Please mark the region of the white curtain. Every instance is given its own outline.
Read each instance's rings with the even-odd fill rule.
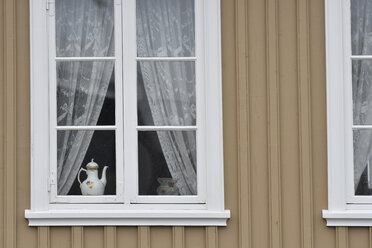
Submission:
[[[173,57],[194,56],[195,45],[194,40],[194,0],[137,0],[137,42],[138,56]],[[139,83],[143,83],[149,104],[153,120],[155,125],[195,125],[196,121],[195,72],[194,62],[138,62],[138,73]],[[194,131],[157,131],[158,137],[171,175],[177,182],[181,195],[193,195],[197,193],[196,153],[196,137]]]
[[[352,65],[353,103],[353,112],[354,124],[361,125],[372,125],[372,60],[354,60]],[[351,0],[352,50],[354,55],[372,55],[372,1],[368,0]],[[356,190],[362,175],[368,163],[372,158],[372,131],[364,129],[365,130],[360,130],[354,131],[354,184]]]
[[[113,0],[56,0],[56,38],[57,56],[62,57],[102,57],[114,55],[114,23]],[[113,71],[114,63],[93,61],[81,62],[57,62],[57,122],[59,126],[75,126],[96,125],[99,117]],[[57,157],[58,195],[65,195],[69,192],[89,146],[94,131],[57,131]]]

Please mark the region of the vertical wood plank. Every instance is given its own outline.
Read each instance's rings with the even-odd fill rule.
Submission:
[[[6,146],[4,137],[5,127],[4,129],[5,124],[5,120],[4,113],[5,110],[4,105],[4,101],[2,100],[0,103],[0,170],[1,180],[4,180],[5,170],[4,166],[5,162],[4,158],[5,146]],[[5,226],[3,225],[5,222],[5,218],[4,220],[5,214],[4,208],[5,198],[4,183],[0,183],[0,224],[1,222],[0,229],[0,248],[4,248],[4,244],[3,239],[4,241]],[[5,65],[4,56],[5,49],[4,48],[4,38],[5,40],[4,32],[5,26],[0,24],[0,80],[3,82],[5,81],[4,69]],[[3,21],[5,12],[4,9],[4,1],[0,1],[0,20]],[[4,98],[4,89],[5,91],[4,82],[0,86],[0,99],[5,99]]]
[[[268,121],[267,106],[268,89],[267,88],[267,59],[266,52],[267,48],[266,39],[266,1],[262,1],[248,0],[247,5],[248,28],[249,32],[247,45],[249,49],[248,63],[249,69],[248,79],[249,85],[249,113],[250,131],[249,135],[250,139],[251,173],[250,181],[251,191],[251,207],[252,211],[251,220],[252,223],[251,238],[252,247],[270,247],[270,231],[271,223],[269,214],[270,210],[269,185],[268,180],[269,166],[264,166],[269,164],[268,148],[269,148],[268,130],[267,125]],[[228,243],[226,243],[224,247],[228,247]]]
[[[326,110],[326,82],[325,49],[325,36],[324,27],[325,19],[324,0],[309,0],[309,16],[310,23],[309,32],[310,60],[311,82],[311,119],[312,125],[311,129],[312,151],[312,168],[313,180],[312,184],[314,197],[313,198],[313,216],[314,214],[313,225],[314,247],[336,247],[336,228],[330,228],[325,225],[325,221],[321,216],[321,211],[328,208],[327,162],[327,128],[326,121],[327,117]]]
[[[112,226],[107,226],[105,227],[104,228],[104,247],[107,248],[116,248],[116,227]]]
[[[247,13],[246,0],[235,0],[236,21],[235,25],[236,29],[236,64],[237,86],[237,103],[238,113],[237,118],[238,126],[237,130],[238,144],[238,201],[239,241],[239,247],[250,248],[251,234],[251,207],[250,202],[251,198],[250,189],[250,171],[249,162],[250,158],[249,141],[249,119],[248,121],[249,112],[248,95],[249,97],[247,76],[248,70],[248,65],[247,60],[248,54],[247,25]]]
[[[221,15],[222,49],[222,88],[223,100],[223,119],[224,165],[225,203],[225,207],[231,210],[232,217],[228,222],[229,228],[221,228],[219,231],[219,241],[221,247],[239,247],[239,242],[238,201],[239,197],[238,186],[238,165],[237,118],[237,94],[236,57],[236,19],[235,4],[236,0],[221,0]],[[202,228],[186,228],[186,247],[196,247],[205,248],[205,235],[201,239],[201,233],[196,233]],[[203,241],[200,245],[191,237],[191,233],[197,234],[197,240]],[[203,227],[203,233],[205,233],[205,227]]]
[[[5,118],[4,121],[4,144],[6,144],[4,148],[4,166],[5,164],[3,181],[4,193],[4,234],[3,239],[4,247],[9,248],[16,248],[16,174],[16,101],[16,22],[16,0],[4,0],[4,17],[3,21],[5,38],[4,43],[4,95],[3,102]]]
[[[206,248],[218,248],[218,228],[214,226],[210,226],[206,227]]]
[[[280,153],[281,196],[281,243],[282,247],[292,247],[301,248],[301,216],[300,171],[299,140],[298,136],[299,130],[298,83],[297,64],[298,66],[297,37],[297,9],[296,0],[280,0],[278,7],[278,61],[280,68],[278,75],[279,85],[279,89],[280,133],[280,142],[281,146]]]
[[[49,227],[38,227],[38,248],[50,248],[50,236]]]
[[[88,226],[83,228],[83,234],[84,242],[83,240],[84,246],[84,248],[100,248],[104,247],[104,240],[105,242],[104,235],[104,227],[100,226]]]
[[[151,248],[172,248],[173,242],[173,232],[172,227],[166,226],[152,226],[150,229],[150,242]]]
[[[365,248],[369,248],[369,228],[363,227],[348,227],[348,246],[350,247]]]
[[[336,248],[348,248],[348,227],[336,227]]]
[[[308,0],[297,0],[297,20],[298,64],[298,91],[299,98],[298,102],[299,108],[299,120],[300,168],[301,208],[301,244],[303,248],[309,248],[313,247],[313,238],[312,193],[312,170],[311,147],[311,124],[310,81],[309,58],[309,27],[308,4]]]
[[[28,228],[27,221],[24,217],[24,210],[30,208],[30,158],[30,110],[30,59],[29,55],[30,51],[29,27],[30,29],[29,14],[29,0],[16,0],[16,86],[16,118],[17,122],[15,123],[16,129],[16,178],[17,182],[16,205],[16,223],[17,247],[37,247],[38,241],[38,228]]]
[[[281,248],[281,193],[280,170],[280,137],[279,120],[280,116],[279,109],[279,104],[278,67],[278,19],[277,0],[266,0],[266,20],[267,44],[267,84],[268,94],[267,98],[268,102],[268,144],[269,160],[268,164],[269,168],[269,194],[270,204],[269,208],[270,222],[270,248]]]
[[[63,227],[50,227],[49,230],[50,248],[69,248],[73,247],[72,244],[72,232],[71,227],[65,226]]]
[[[184,228],[185,238],[185,248],[205,248],[206,246],[206,228],[204,227],[186,227]],[[232,236],[227,236],[226,240],[227,239],[228,239]],[[223,245],[220,246],[223,247]]]
[[[131,226],[129,227],[119,226],[121,227],[116,227],[117,247],[122,248],[122,247],[129,248],[138,248],[138,231],[139,233],[138,227]]]
[[[142,226],[138,227],[138,248],[149,248],[151,247],[150,236],[150,227],[146,226]]]
[[[83,227],[79,226],[73,226],[75,227],[71,227],[71,247],[74,248],[83,248],[84,246],[84,240]]]
[[[175,248],[185,248],[185,242],[184,227],[178,226],[176,226],[172,228],[173,238],[172,243],[172,247]]]

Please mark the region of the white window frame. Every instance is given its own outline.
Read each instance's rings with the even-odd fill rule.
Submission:
[[[117,175],[117,194],[114,198],[110,196],[85,197],[57,196],[55,170],[49,168],[49,164],[54,161],[55,123],[51,122],[53,112],[56,108],[55,101],[55,83],[55,54],[47,47],[54,47],[53,29],[48,28],[54,20],[54,0],[30,0],[31,84],[31,209],[25,211],[25,216],[29,221],[30,226],[107,225],[196,225],[200,226],[209,225],[224,226],[231,213],[224,208],[223,159],[222,126],[222,96],[221,73],[220,0],[195,0],[196,10],[195,14],[196,22],[203,25],[196,25],[196,48],[195,61],[197,96],[197,133],[197,161],[203,165],[198,164],[198,196],[137,196],[138,167],[129,165],[137,162],[137,131],[144,127],[137,127],[136,118],[137,114],[135,93],[132,98],[124,96],[123,105],[124,117],[123,142],[116,145],[117,149],[124,147],[132,147],[124,150],[124,157],[117,156],[117,162],[124,161],[123,171],[116,172],[124,176]],[[121,20],[118,11],[122,13],[122,29],[115,24],[116,39],[115,56],[123,51],[123,61],[115,59],[115,77],[119,82],[123,74],[123,92],[136,92],[135,84],[125,84],[129,81],[136,82],[137,62],[136,51],[135,0],[115,0],[115,20]],[[116,136],[121,134],[118,125],[120,121],[116,123]],[[121,89],[115,81],[116,96]],[[122,50],[116,45],[121,42],[126,46]],[[121,31],[126,34],[118,38]],[[119,106],[116,113],[123,111]],[[122,65],[123,71],[117,70]],[[118,187],[124,189],[118,191]]]
[[[55,16],[55,0],[49,0],[48,4],[47,19],[48,45],[48,52],[49,66],[48,70],[49,78],[49,104],[50,124],[49,128],[50,150],[50,170],[49,179],[50,203],[120,203],[124,203],[124,175],[123,166],[116,166],[116,195],[91,196],[87,197],[75,195],[71,196],[57,195],[57,131],[64,130],[76,130],[111,131],[115,132],[115,137],[123,137],[123,109],[122,94],[123,90],[122,69],[122,37],[121,6],[120,1],[115,0],[114,11],[115,53],[113,57],[57,57],[56,52],[56,37],[55,33],[56,29]],[[56,73],[57,67],[56,63],[65,61],[87,62],[94,61],[99,61],[103,62],[110,61],[114,62],[115,74],[115,124],[111,126],[107,125],[101,126],[57,126],[57,78]],[[116,159],[116,163],[120,165],[124,164],[123,147],[124,139],[115,139]]]
[[[372,196],[355,196],[354,191],[353,146],[352,130],[358,126],[353,126],[352,101],[352,74],[351,65],[352,59],[359,59],[364,56],[352,56],[351,47],[351,29],[350,0],[326,0],[325,5],[326,27],[326,55],[327,77],[327,125],[328,169],[328,210],[323,210],[323,216],[327,221],[327,226],[372,226]]]

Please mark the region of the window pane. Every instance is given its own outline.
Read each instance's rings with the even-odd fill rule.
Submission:
[[[372,141],[372,130],[365,129],[363,130],[354,130],[353,134],[354,144],[354,177],[355,195],[372,195],[372,145],[371,147]]]
[[[369,13],[372,13],[372,0],[351,0],[351,27],[352,53],[355,55],[372,55],[372,15]]]
[[[138,74],[137,78],[138,82],[137,92],[138,110],[138,121],[139,125],[164,125],[183,126],[196,125],[196,104],[195,81],[195,66],[194,62],[138,62],[137,66]]]
[[[97,56],[97,57],[114,56],[114,0],[56,0],[56,56],[90,57]]]
[[[84,190],[88,194],[92,195],[96,194],[116,195],[116,168],[115,135],[115,131],[87,131],[65,130],[63,131],[57,131],[57,175],[58,195],[81,195]],[[87,164],[93,160],[98,164],[98,170],[93,168],[89,170],[81,172],[80,179],[82,183],[82,188],[77,179],[80,168],[87,169]],[[105,166],[108,166],[106,170],[106,175],[102,175]],[[103,182],[106,177],[107,185]]]
[[[196,131],[145,131],[138,133],[139,153],[139,195],[197,195],[196,137]]]
[[[195,56],[195,33],[194,0],[137,0],[137,52],[139,57],[147,57],[145,56],[155,57],[159,56],[166,57],[176,56],[177,57]]]
[[[57,124],[61,126],[109,125],[115,125],[115,94],[114,71],[114,62],[99,62],[95,61],[83,62],[73,62],[57,62]]]
[[[352,77],[353,99],[353,114],[354,124],[361,125],[372,124],[372,60],[356,60],[352,62]]]

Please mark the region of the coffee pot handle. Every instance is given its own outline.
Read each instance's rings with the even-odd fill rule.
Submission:
[[[81,171],[83,171],[87,172],[87,170],[83,168],[80,168],[80,169],[78,173],[78,181],[81,186],[80,175]]]

